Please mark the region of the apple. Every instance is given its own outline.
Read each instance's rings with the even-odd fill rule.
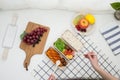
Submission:
[[[89,22],[84,18],[80,20],[78,24],[81,29],[85,29],[88,28],[89,24]]]

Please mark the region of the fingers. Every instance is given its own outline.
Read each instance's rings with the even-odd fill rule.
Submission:
[[[88,54],[88,58],[91,62],[93,57],[90,55],[90,54]]]
[[[50,77],[49,76],[48,80],[51,80],[52,76],[51,74]]]
[[[90,53],[84,54],[85,57],[91,60],[97,55],[93,52],[88,52]]]
[[[94,68],[99,67],[98,62],[98,60],[96,54],[94,52],[90,52],[84,55],[84,56],[89,59],[89,60],[91,63],[93,67]]]
[[[51,74],[48,80],[55,80],[55,76],[52,74]]]
[[[84,54],[85,58],[88,58],[88,54]]]

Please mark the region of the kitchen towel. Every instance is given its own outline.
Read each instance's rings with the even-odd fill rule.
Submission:
[[[120,26],[118,25],[110,25],[108,26],[107,26],[103,28],[100,29],[100,31],[103,36],[107,42],[111,49],[115,56],[116,55],[120,53]]]
[[[76,79],[79,80],[90,80],[88,79],[95,80],[93,79],[98,80],[100,80],[101,76],[94,70],[88,59],[86,59],[83,55],[88,52],[92,51],[96,53],[97,53],[98,60],[99,64],[101,67],[112,75],[113,75],[117,78],[120,78],[120,70],[118,66],[113,62],[111,60],[106,54],[102,52],[102,51],[88,36],[84,36],[80,34],[79,35],[75,37],[79,38],[82,43],[84,43],[83,47],[79,53],[78,51],[77,55],[76,53],[73,59],[69,61],[67,65],[65,67],[57,68],[56,70],[56,66],[56,65],[52,63],[52,61],[46,56],[44,56],[44,59],[36,65],[32,71],[32,75],[34,76],[36,80],[47,80],[51,73],[53,73],[54,69],[55,69],[54,75],[56,76],[57,80],[71,80],[78,78],[82,78],[80,79]]]

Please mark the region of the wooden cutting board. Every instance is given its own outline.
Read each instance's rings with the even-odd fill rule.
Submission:
[[[20,47],[21,49],[25,51],[26,55],[26,57],[24,61],[24,66],[26,69],[27,71],[28,69],[28,68],[30,61],[31,57],[36,54],[42,54],[42,52],[43,52],[46,41],[48,35],[50,30],[50,28],[42,25],[31,22],[30,21],[27,25],[25,32],[29,33],[39,27],[43,27],[48,30],[47,31],[47,32],[44,33],[42,37],[40,42],[39,43],[35,45],[35,47],[32,46],[34,45],[29,45],[25,43],[22,41],[21,40]]]

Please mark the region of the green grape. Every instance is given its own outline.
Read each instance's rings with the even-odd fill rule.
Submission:
[[[83,18],[84,18],[84,15],[79,15],[75,17],[73,21],[73,24],[76,25],[77,25],[79,21]]]

